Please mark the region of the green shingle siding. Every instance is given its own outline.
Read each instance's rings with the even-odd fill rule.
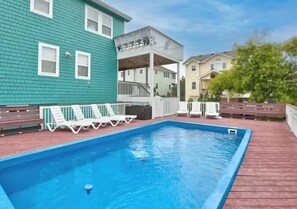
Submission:
[[[82,0],[54,0],[53,19],[52,19],[30,12],[30,0],[17,0],[15,1],[5,1],[1,3],[0,12],[0,99],[0,105],[44,104],[62,104],[85,103],[115,102],[117,95],[117,70],[116,51],[113,40],[85,31],[85,6],[86,2]],[[54,45],[60,47],[60,77],[54,77],[38,76],[38,42]],[[75,50],[86,52],[91,54],[91,80],[81,80],[75,79]],[[124,21],[115,15],[113,18],[113,33],[115,37],[124,33]],[[66,51],[71,53],[71,57],[64,56]]]

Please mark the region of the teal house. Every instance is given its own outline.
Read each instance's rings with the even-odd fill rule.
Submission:
[[[124,34],[124,24],[132,19],[123,13],[98,0],[15,0],[1,2],[0,13],[0,49],[0,105],[27,105],[36,104],[40,105],[55,104],[60,104],[117,102],[117,51],[113,38]]]

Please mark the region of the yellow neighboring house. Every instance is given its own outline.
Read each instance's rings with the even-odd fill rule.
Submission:
[[[231,62],[234,55],[233,50],[224,52],[208,54],[193,56],[184,62],[185,68],[185,77],[186,83],[185,92],[186,102],[191,98],[195,101],[199,98],[200,94],[204,94],[208,92],[208,86],[211,80],[218,74],[226,70],[229,70],[232,66]],[[246,98],[248,98],[248,95],[244,95],[230,96],[227,92],[223,94],[221,101],[237,101],[242,102]]]

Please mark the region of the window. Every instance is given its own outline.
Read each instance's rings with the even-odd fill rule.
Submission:
[[[192,66],[192,71],[196,71],[196,66]]]
[[[91,72],[91,55],[88,53],[83,52],[79,51],[76,51],[75,64],[75,78],[78,79],[90,80],[91,76],[90,74]]]
[[[171,90],[171,85],[169,83],[169,90]]]
[[[113,25],[113,21],[112,17],[109,16],[93,8],[86,5],[85,10],[85,30],[101,35],[105,37],[112,38],[113,30],[112,32]]]
[[[227,63],[223,63],[223,67],[221,68],[226,69],[227,67]]]
[[[30,11],[44,16],[47,17],[52,18],[53,10],[53,0],[31,0],[30,5]]]
[[[130,74],[130,70],[128,70],[127,73],[128,77]]]
[[[124,75],[124,72],[121,72],[121,76],[123,79]]]
[[[214,67],[214,64],[211,64],[210,69],[212,70],[216,69]]]
[[[143,74],[143,69],[140,69],[140,74]]]
[[[42,43],[39,43],[38,62],[38,75],[44,76],[48,76],[59,77],[59,47]]]
[[[102,34],[103,34],[109,37],[112,37],[112,18],[109,16],[102,14]]]
[[[174,73],[172,73],[172,79],[176,79],[176,74]]]
[[[157,75],[157,70],[155,70],[155,74]]]
[[[158,83],[156,83],[156,88],[155,86],[156,90],[158,87]]]
[[[192,82],[192,89],[195,90],[196,88],[196,82]]]
[[[164,76],[165,78],[169,78],[169,72],[164,72]]]

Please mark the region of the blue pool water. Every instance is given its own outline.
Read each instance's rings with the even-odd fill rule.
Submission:
[[[160,125],[136,134],[124,134],[105,140],[96,139],[99,143],[63,152],[7,167],[0,170],[0,183],[16,209],[127,209],[195,209],[200,208],[212,192],[241,142],[241,137],[224,133],[198,130],[191,127],[170,124],[166,125]],[[89,195],[84,188],[86,184],[92,184],[93,188]]]

